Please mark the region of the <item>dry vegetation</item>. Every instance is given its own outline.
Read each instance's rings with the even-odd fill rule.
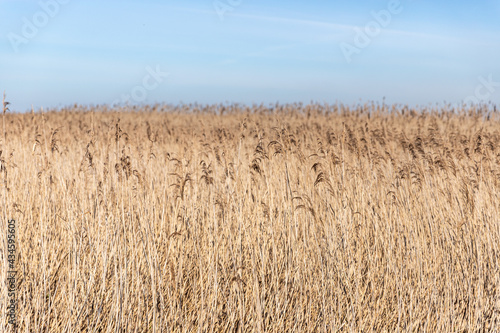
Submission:
[[[500,114],[472,108],[457,110],[412,110],[402,106],[363,105],[352,107],[286,105],[273,108],[229,106],[152,107],[136,110],[70,108],[57,112],[5,115],[0,158],[1,229],[4,236],[8,217],[18,222],[18,332],[98,332],[243,331],[390,332],[394,331],[461,332],[498,331],[500,324]],[[2,282],[0,317],[6,324],[6,291]],[[1,280],[5,281],[5,242],[1,243]]]

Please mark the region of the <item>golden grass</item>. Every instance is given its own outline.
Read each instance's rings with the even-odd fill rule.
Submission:
[[[498,331],[500,324],[500,137],[499,114],[468,108],[453,113],[443,110],[417,111],[395,106],[391,111],[376,105],[341,107],[285,105],[271,111],[263,107],[181,107],[164,112],[161,107],[132,111],[74,108],[58,112],[6,115],[1,158],[1,230],[6,230],[7,218],[17,220],[18,252],[18,332],[167,332],[171,331],[354,332],[461,332]],[[1,246],[2,278],[5,282],[5,241]],[[0,303],[2,326],[6,321],[6,301]],[[7,300],[7,291],[2,287],[1,299]]]

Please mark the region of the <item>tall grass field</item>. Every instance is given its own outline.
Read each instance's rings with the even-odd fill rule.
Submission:
[[[368,104],[355,106],[294,104],[269,106],[214,105],[152,106],[139,108],[73,107],[51,112],[3,113],[0,155],[0,260],[0,323],[2,330],[24,332],[500,332],[500,112],[481,107],[448,108],[444,106],[415,109],[399,105]],[[16,220],[16,328],[8,323],[7,236],[8,220]]]

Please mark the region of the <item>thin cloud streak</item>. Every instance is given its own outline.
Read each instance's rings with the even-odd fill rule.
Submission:
[[[329,22],[290,18],[256,15],[237,13],[227,13],[226,15],[235,17],[246,18],[264,21],[268,21],[278,23],[292,23],[292,24],[309,26],[320,27],[332,29],[338,31],[342,31],[353,32],[354,29],[364,29],[364,26],[353,25],[332,23]],[[444,35],[434,34],[429,34],[403,30],[389,29],[381,27],[381,33],[386,33],[403,36],[414,37],[419,37],[429,39],[438,39],[457,42],[477,43],[474,41],[464,40]]]

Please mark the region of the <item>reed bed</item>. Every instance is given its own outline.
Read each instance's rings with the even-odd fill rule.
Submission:
[[[218,105],[150,106],[141,108],[71,107],[55,111],[20,114],[4,113],[0,160],[1,230],[6,230],[8,218],[17,220],[18,255],[17,332],[483,332],[500,331],[500,114],[494,110],[473,106],[450,110],[445,107],[413,109],[402,105],[371,105],[284,105],[264,106]],[[6,330],[11,330],[6,317],[7,290],[2,283],[0,318]],[[6,242],[1,244],[1,280],[6,281]]]

